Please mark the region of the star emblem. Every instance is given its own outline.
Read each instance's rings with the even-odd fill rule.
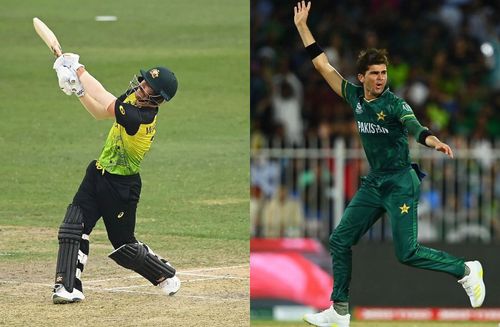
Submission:
[[[386,116],[382,110],[380,113],[377,113],[377,121],[382,120],[384,121]]]
[[[407,206],[405,202],[402,207],[399,207],[400,210],[401,208],[401,214],[409,213],[410,206]]]

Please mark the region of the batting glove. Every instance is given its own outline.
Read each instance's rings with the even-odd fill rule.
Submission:
[[[70,95],[74,93],[79,97],[83,96],[85,93],[84,89],[76,74],[76,72],[65,66],[61,66],[56,69],[58,80],[59,86],[65,94]]]
[[[79,80],[78,78],[75,83],[71,84],[71,89],[74,94],[78,97],[81,97],[85,95],[85,91],[83,87],[83,86]]]
[[[80,64],[79,61],[79,55],[77,54],[69,53],[65,53],[56,59],[56,60],[53,66],[53,67],[56,71],[59,67],[63,66],[75,71],[80,67],[84,67],[84,65]]]
[[[59,87],[65,94],[70,95],[72,94],[70,79],[72,79],[72,73],[70,69],[66,67],[62,66],[61,66],[56,69]]]

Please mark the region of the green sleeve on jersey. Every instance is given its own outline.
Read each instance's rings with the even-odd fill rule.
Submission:
[[[418,140],[421,132],[428,129],[421,125],[414,114],[412,108],[405,101],[401,100],[396,106],[396,112],[402,124],[406,127],[408,131],[414,138]]]
[[[417,140],[418,140],[420,135],[422,131],[427,130],[427,128],[422,126],[415,117],[414,119],[409,119],[404,122],[404,126],[407,128],[409,133]]]
[[[360,95],[361,95],[360,90],[362,90],[362,88],[351,83],[344,79],[342,81],[342,96],[347,103],[353,108],[355,108],[358,103]]]
[[[346,88],[347,82],[344,78],[342,81],[341,88],[342,92],[342,96],[345,100],[347,96],[346,93]]]

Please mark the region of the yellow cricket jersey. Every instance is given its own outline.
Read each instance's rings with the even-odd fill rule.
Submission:
[[[139,108],[135,106],[136,100],[135,93],[128,95],[124,94],[116,100],[115,107],[115,121],[109,132],[103,149],[97,164],[108,172],[113,174],[122,175],[130,175],[137,174],[140,168],[140,164],[145,155],[149,150],[154,139],[156,131],[156,117],[158,112],[158,108]]]

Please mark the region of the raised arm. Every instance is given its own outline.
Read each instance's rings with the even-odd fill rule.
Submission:
[[[83,66],[80,66],[76,71],[77,75],[85,90],[85,94],[79,98],[80,102],[95,119],[105,119],[114,117],[114,108],[116,97],[107,91],[100,82],[87,72]]]
[[[107,91],[102,84],[86,71],[84,66],[79,63],[79,55],[71,53],[65,53],[57,58],[53,66],[56,71],[58,77],[59,85],[63,92],[69,95],[74,94],[78,96],[81,103],[92,116],[96,119],[114,118],[114,109],[116,97]]]
[[[311,56],[312,62],[315,68],[323,77],[334,91],[340,96],[342,96],[342,84],[343,78],[332,65],[331,66],[326,55],[316,42],[310,30],[307,25],[308,14],[311,7],[311,2],[306,3],[305,1],[300,1],[294,8],[294,22],[304,45],[310,56]]]

